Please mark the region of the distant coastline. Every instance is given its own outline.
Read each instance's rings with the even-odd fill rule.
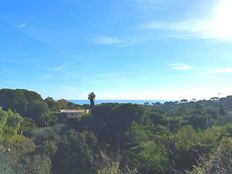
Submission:
[[[159,102],[161,103],[163,103],[169,100],[97,100],[96,99],[95,104],[110,103],[126,103],[139,104],[143,104],[147,102],[150,104]],[[87,100],[69,100],[73,103],[82,105],[85,104],[89,104],[89,101]]]

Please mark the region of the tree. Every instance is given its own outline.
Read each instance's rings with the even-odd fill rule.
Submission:
[[[68,101],[64,99],[61,99],[57,101],[58,105],[58,108],[61,109],[67,109],[68,107]]]
[[[220,112],[219,110],[220,115],[225,116],[226,114],[225,110],[224,110],[223,106],[220,106]]]
[[[150,133],[148,129],[146,129],[146,127],[144,125],[136,123],[137,122],[133,121],[130,127],[126,133],[125,133],[127,138],[130,145],[132,145],[132,148],[137,147],[141,142],[148,141],[150,138],[151,131]]]
[[[88,96],[88,100],[90,101],[90,109],[93,109],[95,105],[94,101],[96,97],[97,96],[93,93],[95,92],[91,92]]]
[[[17,112],[21,115],[27,115],[27,109],[29,104],[36,101],[41,101],[43,100],[39,94],[35,92],[22,89],[18,89],[14,90],[10,89],[0,89],[0,106],[5,110],[11,109],[12,110],[15,112]]]
[[[189,150],[193,148],[196,144],[197,146],[198,140],[196,131],[192,128],[192,126],[187,125],[185,126],[184,126],[178,131],[176,136],[177,140],[177,146],[181,149],[185,150]]]
[[[8,117],[8,113],[0,109],[0,140],[2,140],[5,132],[5,129]]]
[[[5,131],[4,135],[5,133],[5,139],[8,139],[18,134],[18,133],[20,129],[21,123],[23,120],[23,119],[18,113],[14,113],[10,111],[8,111],[8,118],[6,124]]]
[[[153,113],[149,114],[149,116],[151,120],[153,123],[153,124],[158,125],[165,125],[167,121],[165,119],[165,115],[158,112],[151,112]]]
[[[51,165],[51,161],[48,155],[44,154],[37,154],[33,155],[28,155],[23,158],[22,159],[20,166],[21,166],[21,171],[20,173],[43,174],[51,174],[51,170],[52,166]]]
[[[96,163],[98,154],[96,144],[97,146],[97,140],[93,133],[85,131],[83,132],[77,132],[73,130],[69,130],[71,131],[66,132],[64,136],[62,136],[61,141],[59,145],[53,160],[54,173],[58,174],[62,174],[66,173],[71,174],[97,174],[97,168]]]
[[[98,174],[120,174],[119,165],[119,164],[117,161],[116,163],[112,163],[112,164],[103,168],[98,171]]]
[[[187,103],[189,101],[187,99],[183,99],[179,102],[183,103]]]
[[[168,163],[168,158],[165,147],[161,144],[156,143],[153,141],[146,141],[141,144],[141,146],[143,149],[143,151],[138,154],[139,161],[141,161],[140,165],[138,170],[142,173],[149,174],[159,173],[160,174],[165,173],[165,169]]]
[[[97,136],[99,141],[106,143],[111,145],[111,148],[113,148],[117,151],[120,152],[120,147],[123,143],[123,141],[121,141],[124,136],[125,131],[128,129],[133,121],[140,122],[143,120],[144,113],[144,109],[140,106],[138,105],[128,104],[124,104],[117,107],[105,106],[99,106],[95,108],[92,112],[92,122],[88,124],[94,132],[95,132]]]
[[[3,151],[2,147],[0,150],[0,173],[9,174],[16,174],[18,169],[17,162],[10,153],[5,153],[5,151]]]
[[[7,112],[0,109],[0,140],[4,140],[4,141],[8,140],[17,135],[18,135],[20,129],[21,123],[23,120],[23,118],[17,113],[13,113],[15,112],[9,111]]]
[[[176,141],[177,139],[176,145],[178,150],[178,154],[176,157],[175,163],[175,167],[182,172],[187,169],[190,170],[192,169],[193,165],[196,165],[198,160],[199,160],[200,155],[198,147],[199,147],[199,137],[197,133],[191,126],[187,125],[186,125],[179,129],[179,130],[176,135]]]
[[[42,124],[41,121],[41,120],[44,116],[46,114],[50,111],[49,110],[47,103],[42,101],[36,101],[34,102],[33,102],[28,105],[28,109],[27,114],[26,116],[32,119],[38,123]]]
[[[58,102],[56,102],[52,97],[48,97],[44,100],[48,105],[50,110],[53,111],[59,111],[59,106]]]

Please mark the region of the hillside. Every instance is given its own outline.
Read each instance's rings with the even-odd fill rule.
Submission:
[[[59,111],[63,109],[76,110],[85,110],[91,108],[87,105],[77,105],[63,99],[57,101],[50,97],[44,99],[36,92],[20,89],[15,90],[9,89],[0,89],[0,173],[9,174],[52,174],[135,174],[181,174],[188,173],[195,174],[222,173],[231,173],[232,147],[231,141],[232,131],[232,98],[230,97],[215,100],[189,101],[183,100],[179,102],[173,102],[145,104],[144,105],[111,103],[95,105],[89,113],[77,118],[69,118]]]

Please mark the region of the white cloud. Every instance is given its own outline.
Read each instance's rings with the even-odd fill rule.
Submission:
[[[169,65],[170,68],[174,70],[183,71],[185,71],[193,69],[194,68],[190,66],[190,65],[178,63],[179,64],[173,64]]]
[[[19,25],[18,24],[17,28],[23,28],[27,26],[27,24],[25,23],[23,23]]]
[[[159,22],[153,21],[155,22],[149,22],[143,25],[142,28],[143,29],[156,29],[169,30],[177,32],[195,33],[203,33],[208,30],[209,26],[207,26],[208,22],[207,20],[193,19],[188,19],[186,20],[174,22]]]
[[[69,65],[67,64],[63,64],[59,66],[58,66],[52,69],[55,71],[60,71],[67,67]]]
[[[214,39],[227,40],[232,39],[232,35],[226,35],[224,36],[216,31],[214,27],[214,25],[210,20],[204,19],[189,19],[185,20],[176,22],[151,22],[147,23],[142,26],[143,29],[157,30],[161,30],[168,31],[169,33],[169,37],[175,37],[183,39],[190,39],[194,38],[205,39]]]
[[[204,18],[193,18],[177,21],[166,21],[162,22],[156,21],[152,21],[145,23],[142,27],[142,29],[158,30],[167,31],[169,36],[172,37],[177,37],[183,39],[190,39],[194,38],[203,39],[215,39],[225,41],[232,41],[232,9],[231,11],[232,5],[232,1],[230,0],[218,0],[218,2],[215,6],[210,17]]]
[[[93,44],[98,45],[117,45],[125,43],[123,42],[125,41],[117,37],[105,36],[99,36],[97,37],[96,38],[92,40]]]

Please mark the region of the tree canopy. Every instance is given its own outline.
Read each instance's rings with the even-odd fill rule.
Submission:
[[[60,109],[86,109],[86,105],[78,105],[64,99],[59,100],[55,100],[51,97],[43,99],[36,92],[18,89],[14,90],[8,89],[0,89],[0,173],[13,174],[15,173],[20,174],[28,173],[39,174],[74,174],[78,173],[83,174],[150,174],[158,173],[163,174],[187,174],[231,173],[232,147],[231,143],[232,129],[232,98],[224,98],[215,100],[189,101],[183,100],[179,102],[172,102],[145,104],[145,105],[112,103],[98,104],[91,108],[91,112],[78,118],[67,118],[64,114],[60,113]],[[90,99],[94,101],[95,95]]]

